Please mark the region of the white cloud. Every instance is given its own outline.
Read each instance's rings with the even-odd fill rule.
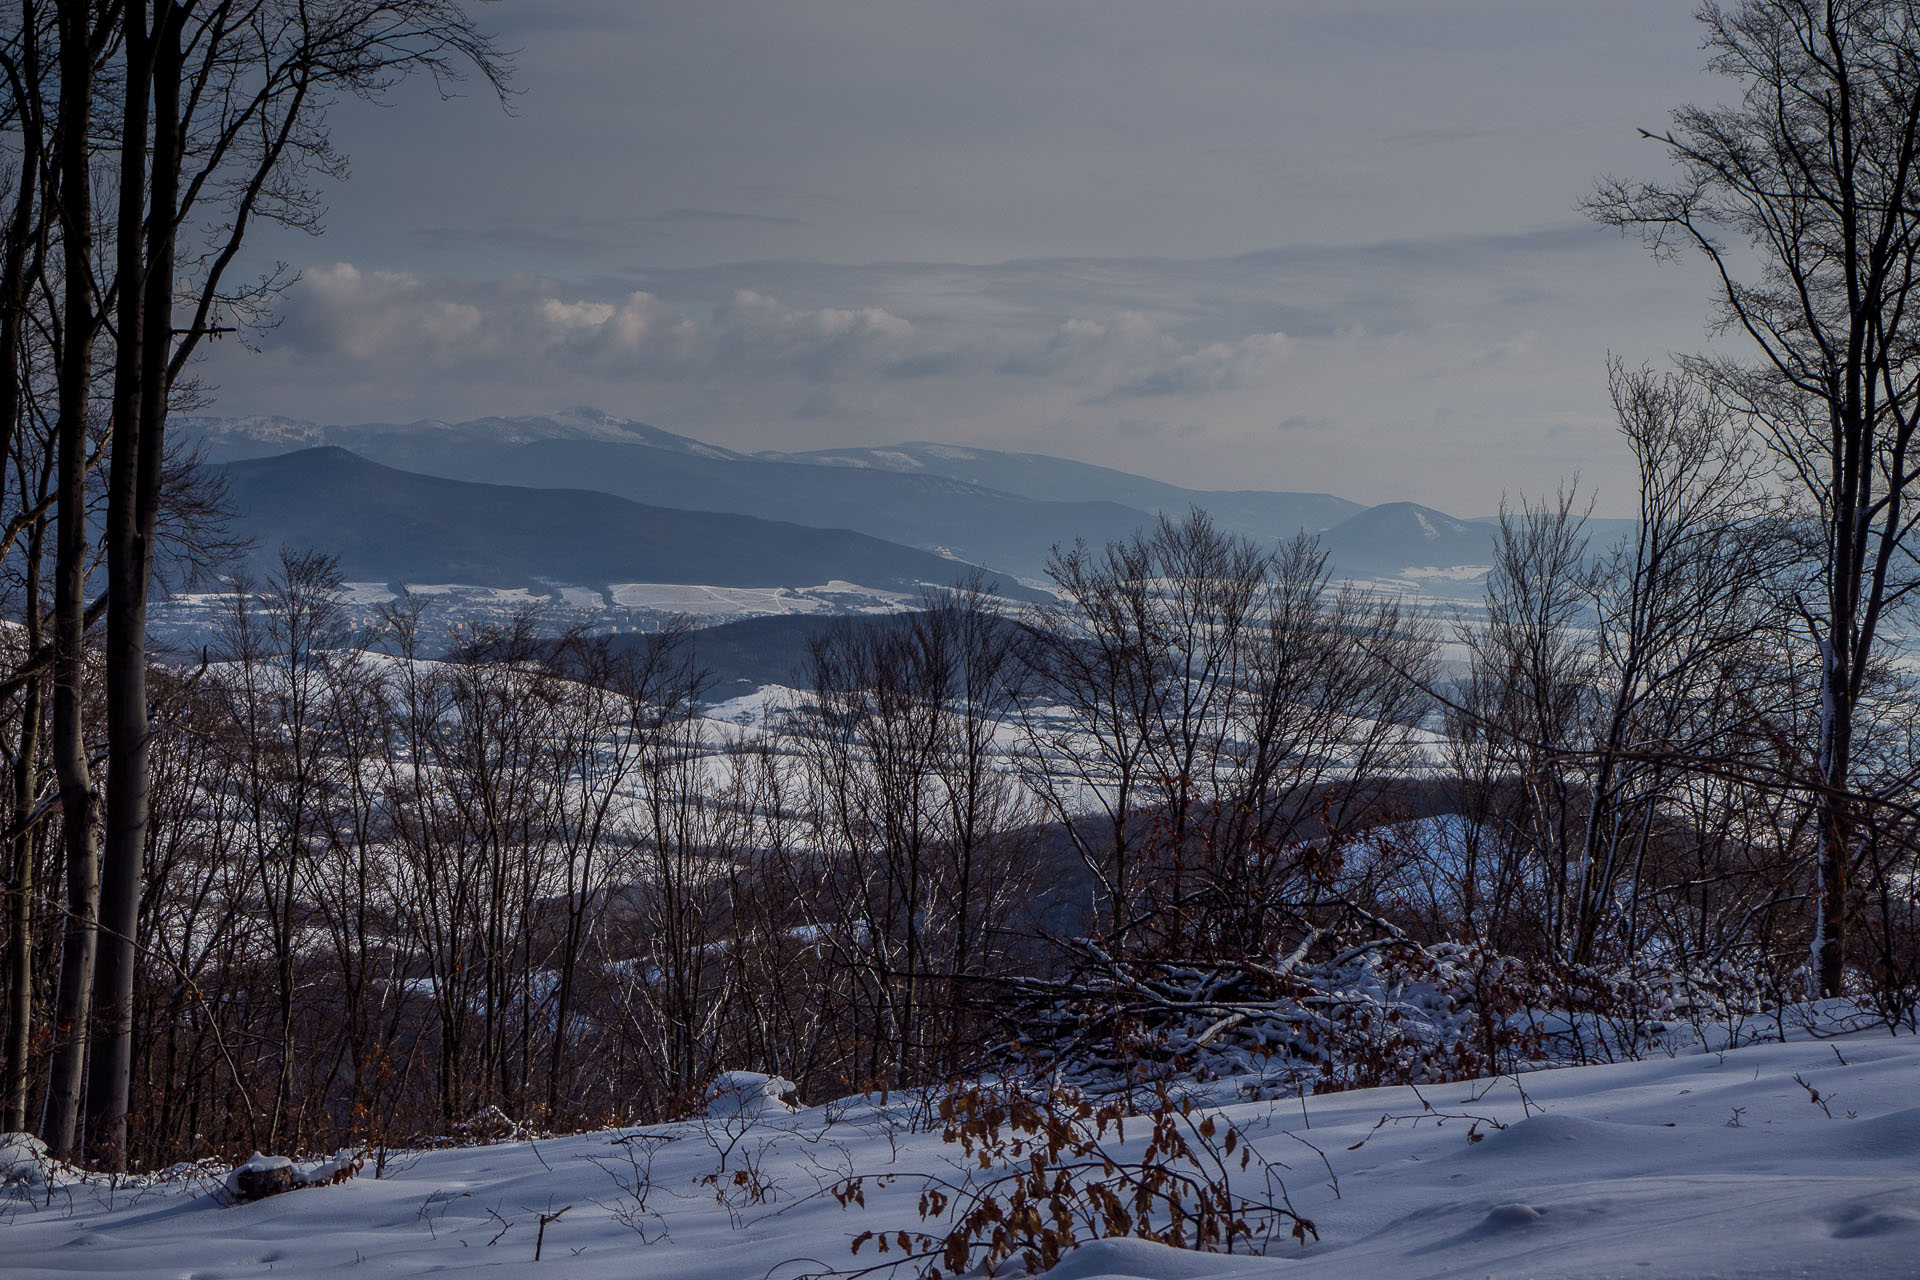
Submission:
[[[971,335],[959,344],[876,305],[798,307],[751,288],[734,290],[702,323],[647,291],[633,291],[615,300],[582,297],[552,281],[522,275],[487,283],[339,264],[309,271],[286,299],[280,326],[266,335],[265,348],[311,361],[336,362],[347,378],[364,381],[425,371],[550,379],[568,373],[639,382],[791,377],[824,384],[881,375],[901,380],[989,373],[1055,379],[1095,399],[1194,395],[1258,385],[1273,375],[1295,345],[1284,333],[1256,333],[1233,341],[1189,342],[1163,321],[1133,308],[1070,318],[1047,330],[1015,328]]]
[[[805,309],[789,307],[765,294],[742,290],[717,308],[705,326],[644,290],[611,301],[569,296],[555,283],[521,275],[496,282],[476,282],[397,271],[366,271],[344,262],[308,272],[286,299],[280,326],[265,336],[265,348],[338,363],[351,378],[368,379],[410,371],[482,371],[494,378],[517,372],[544,379],[566,372],[635,379],[680,379],[797,374],[824,381],[881,367],[912,352],[913,325],[879,307]]]
[[[715,311],[712,333],[715,358],[725,368],[745,367],[759,371],[797,371],[824,381],[850,372],[871,370],[912,354],[915,335],[912,324],[880,307],[794,309],[753,290],[738,291]]]

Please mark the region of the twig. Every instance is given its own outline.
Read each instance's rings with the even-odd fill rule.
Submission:
[[[1827,1099],[1823,1098],[1819,1091],[1803,1078],[1800,1074],[1796,1073],[1792,1079],[1808,1093],[1812,1103],[1820,1108],[1825,1115],[1830,1119],[1832,1118]]]
[[[550,1224],[556,1221],[574,1206],[570,1204],[559,1210],[539,1215],[539,1220],[534,1257],[535,1263],[540,1262],[545,1230]]]

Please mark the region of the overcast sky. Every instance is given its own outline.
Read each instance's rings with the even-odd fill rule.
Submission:
[[[253,248],[302,271],[256,355],[226,342],[205,368],[221,414],[270,413],[337,422],[535,412],[586,404],[738,448],[798,449],[924,439],[1057,453],[1203,487],[1326,490],[1369,503],[1406,498],[1473,515],[1578,471],[1616,511],[1629,495],[1605,400],[1605,356],[1652,361],[1702,345],[1708,282],[1697,266],[1654,264],[1637,244],[1586,224],[1573,207],[1599,175],[1661,173],[1659,149],[1635,136],[1682,102],[1727,96],[1706,74],[1686,0],[1183,0],[807,0],[503,0],[478,10],[519,57],[510,111],[479,95],[441,103],[424,85],[335,114],[334,139],[353,159],[319,238],[263,233]]]

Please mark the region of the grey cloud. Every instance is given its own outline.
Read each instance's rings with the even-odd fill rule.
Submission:
[[[409,244],[431,250],[480,247],[521,250],[549,253],[575,251],[605,247],[605,241],[593,237],[565,233],[556,229],[525,226],[497,226],[485,228],[467,228],[447,226],[418,227],[407,232],[404,237]]]
[[[429,250],[514,250],[550,254],[582,254],[606,251],[632,251],[643,243],[701,228],[804,229],[809,225],[805,220],[784,216],[726,210],[684,207],[657,213],[593,219],[544,218],[538,221],[509,221],[480,226],[433,225],[413,228],[404,233],[407,243]]]
[[[800,422],[828,421],[842,419],[847,416],[847,411],[831,392],[823,388],[813,391],[794,407],[791,415],[794,420]]]
[[[1425,146],[1482,139],[1493,135],[1494,130],[1459,126],[1444,126],[1385,134],[1382,140],[1390,144]]]
[[[741,290],[766,290],[805,306],[845,305],[848,299],[870,300],[919,321],[921,312],[938,313],[965,299],[973,314],[1057,331],[1055,350],[1017,352],[1006,372],[1048,372],[1058,354],[1078,339],[1061,327],[1075,318],[1096,319],[1126,313],[1152,315],[1199,341],[1233,340],[1257,332],[1284,332],[1297,337],[1329,336],[1357,324],[1379,332],[1427,325],[1472,307],[1554,301],[1562,293],[1541,280],[1567,279],[1604,262],[1619,262],[1622,245],[1615,234],[1580,221],[1514,232],[1404,238],[1350,245],[1298,245],[1209,258],[1034,258],[982,264],[894,261],[846,264],[771,259],[667,270],[634,269],[626,275],[637,286],[668,300],[706,303]]]
[[[758,274],[778,281],[780,291],[739,287],[707,306],[694,290],[676,301],[651,291],[525,276],[489,282],[336,265],[312,270],[287,298],[279,327],[264,336],[267,347],[352,364],[362,376],[404,371],[482,369],[495,376],[513,368],[533,375],[544,367],[617,378],[681,380],[791,376],[822,383],[869,376],[897,381],[996,375],[1051,380],[1082,389],[1082,402],[1197,395],[1255,385],[1270,374],[1293,340],[1279,332],[1254,332],[1212,341],[1205,333],[1232,324],[1231,314],[1204,318],[1112,308],[1042,326],[1029,317],[998,317],[993,271],[975,275],[939,265],[896,265],[878,287],[871,270],[849,269],[837,302],[813,306],[829,290],[771,265]],[[910,320],[875,300],[912,291],[897,286],[897,275],[931,270],[987,290],[947,312]],[[716,281],[740,285],[755,272],[716,273]],[[789,287],[814,296],[805,304],[787,301]]]
[[[976,345],[928,350],[898,360],[886,366],[883,371],[888,378],[904,381],[929,378],[952,377],[982,372],[996,366],[991,351]]]
[[[1127,383],[1088,403],[1104,403],[1122,399],[1196,395],[1232,389],[1267,380],[1295,345],[1284,333],[1252,334],[1238,341],[1210,343],[1172,358],[1161,368]]]
[[[743,225],[803,228],[811,225],[804,219],[766,214],[696,208],[677,208],[658,214],[638,217],[633,220],[641,224],[705,223],[739,224]]]
[[[765,294],[742,289],[715,310],[712,327],[716,363],[722,367],[772,371],[798,371],[817,379],[829,379],[855,370],[872,370],[895,362],[910,350],[914,335],[911,323],[877,306],[794,309]]]

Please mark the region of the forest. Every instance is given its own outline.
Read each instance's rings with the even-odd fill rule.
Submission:
[[[417,601],[403,595],[362,633],[340,616],[341,573],[324,548],[286,548],[259,579],[235,569],[217,483],[166,435],[168,417],[200,403],[193,359],[204,341],[261,322],[286,279],[235,267],[252,224],[315,225],[321,184],[343,174],[326,111],[416,76],[507,91],[508,60],[453,0],[21,0],[0,17],[0,438],[6,626],[0,637],[0,760],[6,780],[4,1130],[38,1133],[58,1160],[119,1171],[277,1151],[370,1150],[686,1116],[722,1071],[768,1072],[815,1100],[1029,1074],[1098,1097],[1184,1078],[1247,1076],[1277,1097],[1645,1055],[1677,1026],[1756,1036],[1808,999],[1848,997],[1856,1019],[1920,1031],[1920,792],[1911,650],[1913,439],[1920,403],[1909,303],[1920,274],[1920,10],[1902,2],[1763,0],[1701,11],[1709,54],[1741,95],[1732,106],[1682,109],[1656,141],[1673,165],[1665,183],[1602,179],[1585,202],[1594,220],[1709,265],[1721,345],[1663,368],[1610,361],[1611,416],[1638,478],[1631,534],[1593,538],[1579,485],[1504,510],[1481,612],[1438,616],[1333,580],[1312,537],[1267,546],[1223,532],[1200,510],[1109,543],[1055,548],[1051,603],[1014,606],[963,580],[888,621],[850,621],[813,645],[774,712],[745,728],[708,719],[697,630],[617,637],[548,631],[535,614],[466,631],[445,654],[421,648]],[[152,593],[197,577],[224,592],[218,632],[195,661],[155,661],[144,628]]]

